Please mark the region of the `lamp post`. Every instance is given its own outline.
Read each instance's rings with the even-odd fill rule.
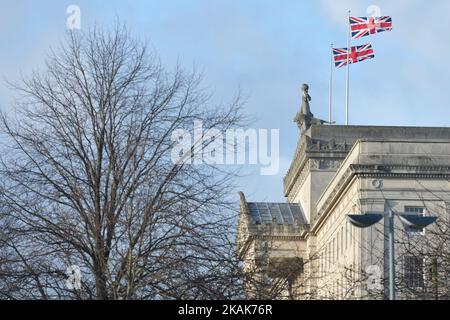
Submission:
[[[394,213],[392,210],[388,212],[381,212],[361,214],[348,214],[347,217],[352,225],[361,229],[370,227],[381,221],[384,217],[388,217],[389,241],[389,300],[396,300],[395,283],[395,261],[394,230],[395,216],[399,217],[403,225],[413,230],[420,231],[437,221],[437,217],[427,217],[404,213]]]

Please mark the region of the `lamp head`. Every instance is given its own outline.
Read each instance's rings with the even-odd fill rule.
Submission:
[[[369,213],[360,215],[356,214],[351,214],[347,215],[348,220],[349,220],[352,225],[358,228],[367,228],[379,222],[384,216],[383,214],[375,213]]]

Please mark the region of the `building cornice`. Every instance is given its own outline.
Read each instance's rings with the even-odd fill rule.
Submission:
[[[305,239],[300,234],[298,235],[254,235],[250,236],[250,240],[255,240],[272,241],[276,240],[281,241],[300,241]]]
[[[337,170],[339,166],[329,165],[330,161],[334,162],[345,159],[352,146],[352,145],[344,142],[342,143],[337,143],[333,140],[329,141],[324,141],[316,139],[311,139],[306,133],[301,138],[297,146],[293,161],[284,179],[284,194],[288,198],[293,189],[296,190],[300,189],[310,171],[316,169],[320,169],[321,163],[328,163],[327,167],[330,169]]]

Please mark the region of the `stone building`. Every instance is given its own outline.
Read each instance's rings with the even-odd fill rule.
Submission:
[[[246,272],[245,285],[249,298],[340,299],[386,299],[388,274],[387,251],[388,245],[386,220],[370,228],[358,230],[349,223],[346,215],[389,211],[438,216],[438,223],[420,232],[405,229],[400,221],[396,221],[396,270],[398,299],[446,297],[448,286],[447,277],[449,269],[441,260],[447,260],[448,242],[440,236],[439,232],[446,233],[442,228],[448,227],[450,208],[450,128],[387,127],[322,125],[319,121],[313,121],[301,134],[292,164],[284,179],[284,192],[287,203],[255,203],[246,199],[244,194],[240,194],[241,209],[238,230],[238,253],[242,260]],[[443,252],[442,256],[428,256],[427,252],[432,249]]]

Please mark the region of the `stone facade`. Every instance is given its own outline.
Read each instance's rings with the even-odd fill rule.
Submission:
[[[296,258],[304,264],[295,275],[297,279],[286,282],[288,287],[281,298],[314,299],[382,299],[386,297],[387,257],[386,223],[382,221],[376,226],[366,229],[357,229],[348,222],[347,213],[383,212],[390,210],[395,212],[416,211],[426,215],[438,215],[440,221],[448,222],[450,199],[450,128],[382,127],[356,126],[313,126],[301,135],[293,161],[284,181],[284,192],[288,203],[299,205],[305,220],[297,223],[296,227],[273,223],[262,226],[255,223],[244,195],[241,195],[241,210],[238,235],[239,253],[244,262],[244,266],[249,270],[258,264],[268,266],[272,260],[280,262],[285,256],[284,267],[278,264],[279,271],[284,269]],[[399,298],[408,298],[408,288],[399,282],[406,277],[406,284],[411,284],[411,278],[424,286],[418,277],[427,278],[423,271],[403,276],[407,269],[406,262],[412,242],[415,246],[426,245],[434,235],[427,230],[422,234],[412,236],[401,228],[401,222],[397,221],[396,258]],[[258,277],[271,277],[264,268],[259,268]],[[254,296],[255,287],[248,287],[249,296]]]

